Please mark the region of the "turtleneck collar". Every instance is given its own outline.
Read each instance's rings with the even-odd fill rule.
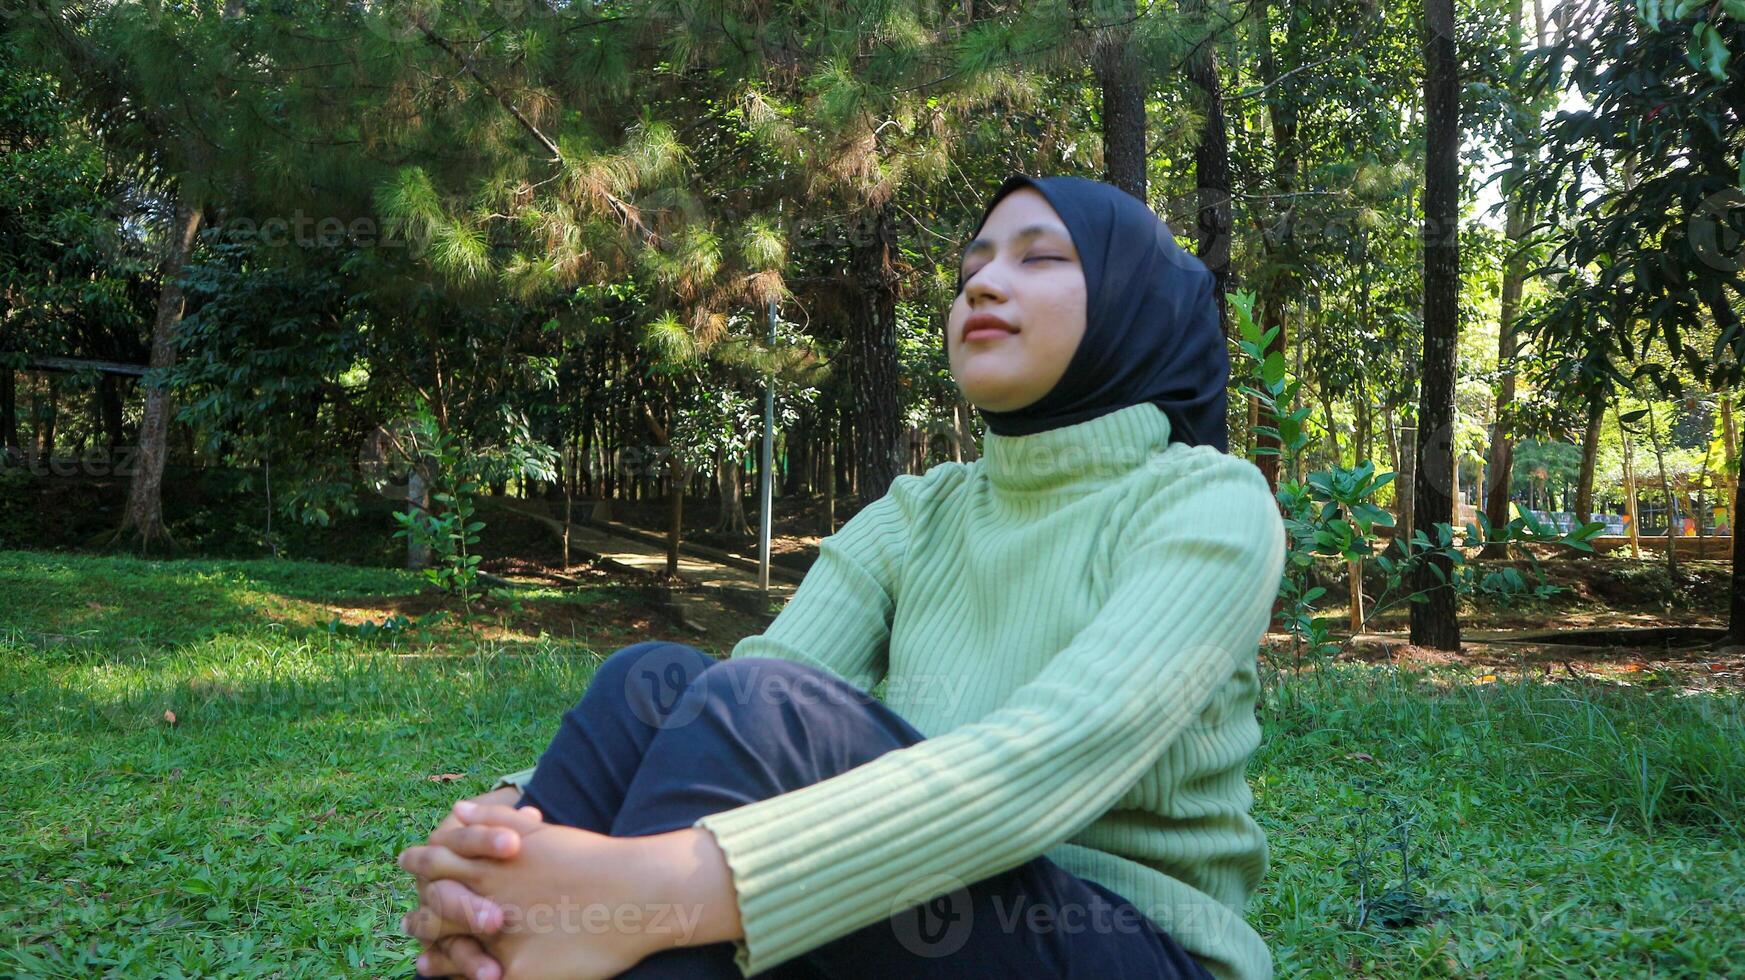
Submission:
[[[982,463],[990,482],[998,491],[1037,491],[1096,485],[1145,465],[1152,453],[1164,450],[1169,443],[1170,419],[1157,404],[1141,401],[1085,421],[1024,435],[1002,435],[991,430],[985,432]]]

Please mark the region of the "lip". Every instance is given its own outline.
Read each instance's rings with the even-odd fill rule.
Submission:
[[[994,338],[1008,334],[1016,334],[1019,330],[1003,319],[990,313],[978,313],[969,317],[965,322],[961,339],[965,341]]]

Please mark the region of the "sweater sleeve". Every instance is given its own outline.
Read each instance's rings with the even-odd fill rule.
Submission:
[[[937,486],[947,467],[939,466],[922,475],[899,475],[885,494],[862,509],[835,533],[821,540],[818,556],[781,612],[764,632],[740,639],[729,657],[771,657],[800,661],[829,671],[866,692],[886,676],[891,625],[910,531],[917,510]]]
[[[1089,825],[1127,792],[1206,706],[1243,660],[1253,658],[1269,621],[1284,563],[1284,526],[1265,479],[1252,463],[1210,451],[1191,450],[1158,479],[1114,536],[1111,588],[1100,612],[1027,683],[986,716],[809,786],[697,819],[713,833],[732,871],[744,933],[736,944],[736,963],[746,977],[764,971],[855,930],[1030,860]]]

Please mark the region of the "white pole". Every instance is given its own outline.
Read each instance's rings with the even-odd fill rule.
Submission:
[[[770,568],[771,510],[773,491],[774,392],[773,375],[766,378],[764,405],[764,430],[760,468],[759,574],[759,588],[767,599],[769,588]],[[773,298],[769,303],[767,340],[773,346],[775,340],[776,304]]]

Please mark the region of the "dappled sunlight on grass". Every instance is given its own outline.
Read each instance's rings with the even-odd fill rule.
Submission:
[[[148,644],[180,643],[230,632],[253,623],[294,615],[309,599],[391,594],[416,591],[419,579],[408,573],[391,570],[277,561],[149,561],[144,559],[0,551],[0,592],[10,597],[0,616],[0,626],[35,635],[49,642],[73,642],[98,638],[113,642],[124,639]]]
[[[457,599],[430,591],[422,576],[404,571],[290,561],[146,560],[127,558],[9,551],[0,557],[0,634],[74,658],[95,651],[104,658],[131,650],[156,651],[218,637],[279,645],[288,640],[403,622],[407,627],[383,631],[378,647],[446,653],[470,650],[482,643],[511,645],[526,653],[556,643],[613,648],[670,627],[668,616],[645,585],[612,581],[572,590],[539,587],[496,593],[475,603],[471,615],[463,616]]]

